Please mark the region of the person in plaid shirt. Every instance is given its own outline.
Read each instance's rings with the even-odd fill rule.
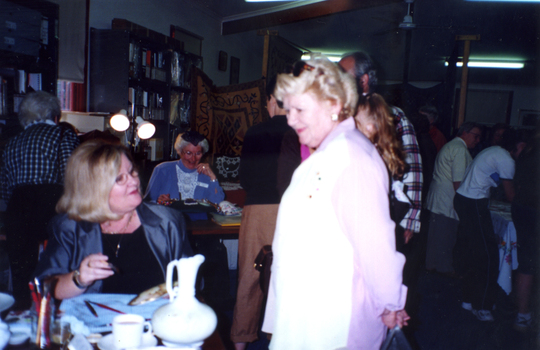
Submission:
[[[420,233],[421,194],[423,181],[422,170],[422,163],[418,144],[412,123],[407,119],[403,111],[399,108],[394,106],[390,106],[396,122],[396,136],[402,140],[402,144],[409,170],[404,176],[403,183],[408,186],[406,194],[411,202],[411,207],[400,224],[401,229],[396,228],[396,232],[403,231],[403,235],[398,235],[396,243],[398,250],[402,251],[403,245],[408,243],[412,238],[414,233]],[[342,68],[350,74],[356,77],[359,88],[359,92],[362,91],[364,95],[372,91],[377,83],[376,71],[373,68],[373,64],[370,57],[366,54],[362,52],[355,52],[342,58],[339,63]]]
[[[55,96],[43,91],[38,91],[26,95],[19,108],[19,121],[24,130],[9,141],[4,151],[0,173],[0,196],[7,203],[5,229],[7,238],[6,243],[12,272],[13,294],[16,299],[15,310],[27,309],[30,305],[29,281],[38,261],[39,243],[47,239],[46,228],[49,220],[56,214],[55,206],[63,191],[64,172],[68,158],[79,143],[78,137],[72,130],[55,125],[61,113],[59,101]]]

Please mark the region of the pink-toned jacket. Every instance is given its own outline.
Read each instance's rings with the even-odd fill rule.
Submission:
[[[350,118],[337,126],[314,153],[298,167],[281,201],[273,245],[274,256],[270,290],[263,330],[273,334],[270,349],[292,349],[325,350],[342,348],[353,349],[378,349],[386,334],[386,327],[380,318],[384,309],[395,310],[404,309],[407,288],[402,285],[402,270],[405,259],[395,248],[394,224],[389,215],[388,192],[388,173],[380,156],[370,141],[355,128],[354,121]]]

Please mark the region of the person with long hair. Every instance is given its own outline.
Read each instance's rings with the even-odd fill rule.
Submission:
[[[375,93],[361,97],[357,113],[355,117],[358,129],[372,142],[384,161],[392,180],[391,183],[392,186],[390,206],[390,212],[393,220],[398,226],[410,207],[410,202],[406,196],[402,181],[403,175],[407,172],[408,166],[404,159],[404,154],[401,147],[401,143],[397,138],[393,119],[388,106],[383,97]]]

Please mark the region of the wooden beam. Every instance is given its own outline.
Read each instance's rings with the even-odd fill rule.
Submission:
[[[464,45],[464,49],[462,69],[462,76],[460,88],[460,100],[458,117],[457,124],[458,129],[464,121],[465,110],[466,104],[468,77],[468,64],[470,53],[470,45],[471,41],[476,41],[480,40],[480,35],[456,35],[456,41],[465,41]]]
[[[226,18],[222,23],[222,35],[234,34],[247,31],[270,27],[297,22],[348,11],[403,2],[403,0],[328,0],[297,7],[264,14],[258,14],[248,15],[242,18],[227,20]]]

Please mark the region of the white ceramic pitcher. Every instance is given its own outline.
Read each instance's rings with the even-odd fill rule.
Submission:
[[[201,346],[204,340],[212,334],[217,325],[217,317],[214,311],[209,306],[198,301],[195,297],[195,285],[197,273],[200,266],[205,261],[205,257],[199,254],[193,257],[176,260],[170,262],[167,267],[167,273],[166,286],[170,298],[170,302],[155,311],[152,318],[152,325],[154,334],[160,338],[164,345],[177,348],[196,349]],[[178,287],[173,287],[173,273],[175,268],[177,269],[178,279]]]

